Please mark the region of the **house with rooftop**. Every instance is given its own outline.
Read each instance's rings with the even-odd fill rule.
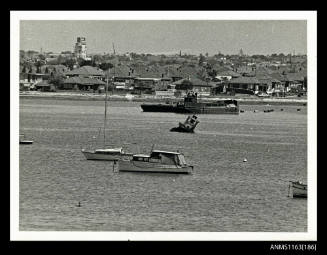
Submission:
[[[222,81],[228,81],[232,79],[232,78],[236,78],[241,76],[242,75],[238,73],[231,70],[228,70],[224,71],[218,72],[216,76],[215,77],[217,80],[218,81],[224,82]]]
[[[94,67],[90,66],[82,66],[82,67],[71,70],[64,73],[67,78],[64,81],[64,89],[86,90],[94,90],[92,91],[98,90],[100,85],[100,88],[106,84],[105,81],[105,73],[99,68]]]
[[[101,80],[96,78],[82,77],[76,76],[72,76],[72,77],[65,79],[63,83],[63,88],[66,89],[70,90],[72,89],[76,90],[89,91],[103,91],[105,88],[106,83],[105,82]]]
[[[227,82],[226,83],[226,92],[238,93],[247,94],[255,94],[255,92],[260,91],[265,92],[267,89],[267,85],[261,82],[255,77],[240,76]]]
[[[105,77],[104,72],[99,68],[94,67],[90,66],[84,66],[68,71],[64,74],[68,77],[72,77],[76,76],[93,78],[102,79],[106,78]]]

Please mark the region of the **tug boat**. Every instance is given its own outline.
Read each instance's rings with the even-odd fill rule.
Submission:
[[[138,154],[133,155],[131,159],[124,159],[118,160],[118,170],[128,172],[138,172],[161,173],[189,174],[193,173],[193,166],[187,164],[183,154],[178,152],[173,152],[157,150],[153,150],[150,155]]]
[[[295,198],[307,198],[307,184],[303,184],[302,182],[298,181],[290,181],[289,188],[289,194],[292,193],[292,197]]]
[[[193,133],[195,128],[199,122],[196,115],[192,115],[194,116],[188,116],[185,122],[183,123],[179,122],[179,126],[177,127],[172,128],[170,131],[175,132],[184,132]]]
[[[144,112],[165,112],[184,113],[207,114],[239,114],[239,106],[237,100],[230,99],[224,100],[219,100],[212,102],[198,102],[197,93],[190,91],[185,97],[183,102],[179,102],[176,104],[141,104],[141,107]]]

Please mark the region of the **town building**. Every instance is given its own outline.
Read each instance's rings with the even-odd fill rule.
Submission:
[[[65,73],[65,75],[69,77],[78,76],[92,78],[104,79],[104,72],[99,68],[94,67],[90,66],[82,66],[82,67],[74,69]]]
[[[68,78],[63,81],[63,87],[64,89],[85,90],[103,90],[106,83],[105,82],[105,77],[104,73],[100,68],[96,68],[91,66],[82,66],[82,67],[66,72],[65,75]]]
[[[81,58],[85,60],[87,60],[87,53],[86,38],[84,37],[77,37],[77,42],[75,44],[74,53],[76,58]]]
[[[106,83],[98,79],[94,78],[82,77],[74,76],[64,80],[63,88],[71,90],[72,89],[77,90],[90,91],[92,90],[93,92],[97,90],[100,91],[104,91]]]

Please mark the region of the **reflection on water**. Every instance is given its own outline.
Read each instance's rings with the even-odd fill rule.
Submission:
[[[121,173],[114,171],[112,162],[86,161],[80,149],[102,141],[94,138],[103,126],[103,101],[81,101],[20,99],[20,131],[35,141],[33,145],[20,146],[20,230],[115,231],[297,231],[307,231],[307,200],[287,198],[288,181],[296,179],[306,182],[307,174],[307,124],[306,107],[283,106],[283,111],[279,111],[278,106],[272,113],[262,113],[266,106],[240,106],[246,111],[238,115],[199,115],[200,122],[193,134],[169,132],[178,122],[185,120],[187,115],[168,113],[143,113],[137,102],[109,102],[108,113],[108,144],[115,146],[123,145],[128,152],[148,153],[154,143],[156,149],[171,150],[179,150],[184,153],[187,161],[196,167],[193,175],[148,174],[144,173]],[[254,108],[261,112],[253,113]]]

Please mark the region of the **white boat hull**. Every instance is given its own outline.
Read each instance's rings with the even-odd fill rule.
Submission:
[[[21,140],[20,139],[19,144],[33,144],[33,141],[31,140]]]
[[[296,183],[292,182],[291,184],[292,194],[293,197],[301,197],[306,198],[307,196],[307,185],[303,184]]]
[[[103,154],[97,153],[94,151],[88,151],[82,150],[83,155],[84,155],[87,160],[97,160],[112,161],[116,161],[122,158],[122,155],[120,154]]]
[[[193,171],[193,166],[185,166],[169,165],[165,165],[156,163],[146,162],[137,162],[130,160],[119,160],[118,163],[118,170],[120,171],[133,172],[148,172],[169,173],[176,173],[191,174]]]

